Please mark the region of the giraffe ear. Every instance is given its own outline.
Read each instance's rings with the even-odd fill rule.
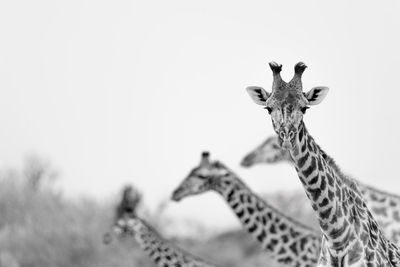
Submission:
[[[255,86],[250,86],[246,88],[246,89],[248,93],[255,103],[261,105],[265,106],[266,104],[267,99],[269,98],[271,94],[261,87]]]
[[[219,161],[215,161],[214,166],[218,168],[222,168],[225,166]]]
[[[315,87],[313,88],[309,91],[305,93],[304,94],[304,95],[308,101],[308,105],[316,105],[322,102],[322,101],[326,96],[330,88],[321,86],[322,87]]]

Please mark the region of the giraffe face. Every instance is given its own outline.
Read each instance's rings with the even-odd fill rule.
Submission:
[[[115,224],[114,231],[116,234],[119,230],[121,232],[120,234],[132,232],[132,231],[128,224],[128,221],[132,220],[132,222],[138,219],[137,215],[137,211],[141,203],[142,197],[139,191],[133,187],[128,185],[123,188],[122,198],[119,204],[116,209],[115,220]]]
[[[246,167],[250,167],[256,164],[265,163],[270,163],[268,164],[277,163],[283,161],[291,161],[290,153],[286,150],[282,149],[279,142],[278,137],[274,136],[271,136],[265,141],[255,149],[249,153],[243,158],[241,162],[241,166]]]
[[[266,103],[266,109],[270,111],[270,113],[274,130],[278,135],[279,145],[286,149],[291,149],[294,145],[296,134],[300,124],[303,118],[303,113],[307,108],[306,101],[302,98],[300,96],[296,97],[288,95],[288,99],[278,99],[274,97],[270,98]]]
[[[316,87],[305,93],[302,90],[301,76],[307,66],[303,63],[298,63],[295,67],[295,74],[291,81],[287,83],[280,78],[280,73],[282,66],[274,62],[269,63],[274,75],[274,80],[272,90],[272,94],[260,87],[252,86],[246,88],[254,102],[265,107],[271,117],[274,130],[278,135],[279,144],[283,149],[290,150],[294,149],[297,145],[296,141],[299,127],[302,122],[304,114],[310,105],[315,105],[320,103],[326,95],[328,91],[328,87]]]
[[[209,160],[209,152],[203,152],[200,164],[197,167],[193,168],[189,174],[178,187],[174,191],[172,195],[172,200],[179,201],[184,198],[188,196],[200,194],[207,191],[211,190],[216,180],[222,177],[229,172],[222,166],[222,164],[216,161],[211,163]]]

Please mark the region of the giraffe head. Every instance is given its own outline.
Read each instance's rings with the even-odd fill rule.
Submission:
[[[199,194],[207,191],[213,189],[214,184],[222,177],[226,176],[230,171],[221,163],[217,161],[210,161],[208,152],[203,152],[201,158],[199,165],[192,169],[188,175],[178,187],[174,191],[172,195],[172,200],[179,201],[187,196]]]
[[[268,164],[277,163],[283,161],[291,161],[290,153],[288,151],[281,148],[279,142],[278,137],[272,136],[266,139],[263,143],[250,152],[243,158],[241,162],[241,166],[246,167],[250,167],[256,164],[263,163],[270,163]]]
[[[117,221],[121,219],[132,218],[136,217],[136,213],[137,209],[141,202],[142,198],[142,196],[139,191],[138,191],[133,187],[130,185],[128,185],[123,188],[121,201],[117,207],[116,212],[116,216],[115,220]]]
[[[142,197],[140,193],[136,189],[130,185],[127,185],[123,188],[121,200],[117,206],[115,212],[114,224],[112,228],[112,232],[106,233],[103,237],[103,243],[107,244],[111,243],[113,239],[113,236],[121,236],[127,234],[131,234],[139,228],[140,222],[136,214],[137,208],[140,205]]]
[[[283,149],[292,150],[297,146],[296,141],[296,137],[304,115],[309,106],[316,105],[320,103],[325,97],[329,89],[326,87],[315,87],[307,92],[303,92],[301,77],[307,66],[301,62],[297,63],[294,68],[295,72],[294,77],[287,83],[281,78],[280,73],[282,69],[282,65],[279,65],[275,62],[268,63],[273,73],[273,80],[272,91],[268,92],[261,87],[253,86],[247,87],[246,89],[255,103],[264,106],[267,111],[271,115],[273,127],[278,136],[279,142]]]

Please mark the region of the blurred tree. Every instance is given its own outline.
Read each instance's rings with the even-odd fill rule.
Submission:
[[[19,264],[13,255],[7,251],[0,251],[0,267],[17,267],[21,266]]]
[[[46,183],[49,185],[55,181],[59,177],[59,173],[52,166],[49,160],[45,160],[45,159],[36,155],[30,155],[26,157],[24,164],[23,173],[29,187],[34,191],[36,191],[42,186]]]

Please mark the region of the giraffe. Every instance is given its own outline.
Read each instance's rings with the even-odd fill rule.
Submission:
[[[374,187],[366,185],[358,180],[356,180],[359,186],[359,188],[371,212],[377,221],[383,233],[386,237],[400,246],[400,196],[380,190]],[[293,164],[289,152],[283,149],[279,145],[279,139],[275,136],[270,136],[260,145],[255,149],[246,155],[241,162],[242,167],[250,167],[256,164],[262,163],[271,164],[281,162],[287,162]],[[330,158],[326,155],[328,163],[333,167],[339,170],[339,169],[334,160]],[[347,175],[345,175],[351,179],[355,179]]]
[[[220,194],[225,200],[234,212],[241,222],[243,226],[262,246],[269,255],[279,263],[285,266],[302,267],[312,267],[317,264],[321,245],[321,234],[313,229],[306,226],[283,214],[255,194],[244,184],[240,178],[219,161],[210,161],[208,152],[203,152],[199,166],[195,167],[172,194],[173,201],[179,201],[187,196],[199,194],[207,191],[212,190]]]
[[[165,239],[145,220],[136,215],[136,209],[140,199],[134,190],[129,186],[124,189],[122,199],[116,210],[116,214],[115,223],[113,229],[113,234],[107,233],[104,237],[104,242],[109,244],[112,240],[112,236],[132,235],[141,248],[156,265],[160,267],[218,267],[218,266],[196,257],[171,243],[171,242]]]
[[[276,135],[267,137],[265,141],[264,141],[254,149],[248,153],[244,156],[240,163],[241,166],[246,168],[251,167],[255,165],[264,163],[269,164],[275,164],[281,162],[288,162],[292,163],[289,151],[285,150],[280,147],[278,137]]]
[[[293,161],[296,171],[318,220],[323,235],[321,253],[318,266],[400,266],[400,252],[396,245],[384,237],[377,223],[366,204],[356,182],[347,178],[340,173],[338,168],[331,166],[328,161],[325,153],[314,140],[306,128],[303,118],[306,111],[310,106],[319,104],[325,97],[329,89],[325,87],[315,87],[307,92],[303,92],[301,78],[306,66],[303,62],[296,63],[294,77],[287,83],[279,76],[283,66],[271,61],[270,66],[273,73],[273,82],[271,94],[259,86],[252,86],[245,88],[255,103],[264,106],[271,116],[273,127],[278,136],[280,145],[283,149],[288,150]]]

